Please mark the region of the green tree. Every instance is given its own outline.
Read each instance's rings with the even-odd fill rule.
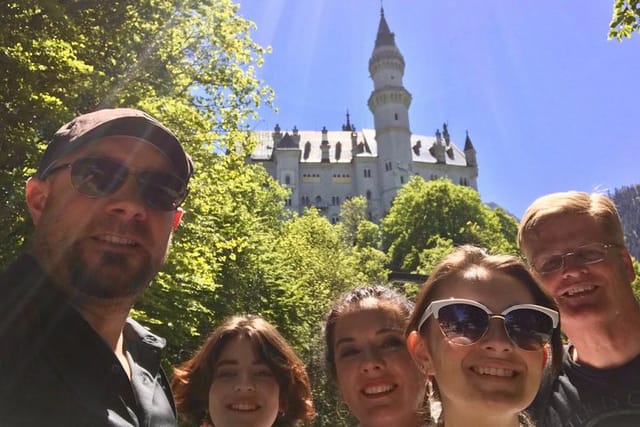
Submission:
[[[511,218],[501,210],[496,212],[482,202],[477,191],[469,187],[459,186],[446,179],[427,181],[415,175],[399,192],[390,210],[382,221],[382,246],[387,252],[392,269],[413,272],[418,269],[422,252],[426,249],[439,248],[436,253],[442,253],[442,245],[449,241],[455,246],[467,243],[482,246],[494,252],[517,254],[515,218]],[[442,239],[434,239],[437,235]],[[423,254],[423,259],[429,258]]]
[[[613,6],[613,12],[611,21],[609,27],[608,38],[611,39],[615,38],[621,41],[625,38],[630,38],[634,32],[640,32],[640,0],[615,0]]]
[[[356,196],[345,201],[341,207],[340,222],[335,226],[341,238],[346,251],[353,275],[357,282],[370,284],[386,282],[388,274],[386,267],[387,259],[385,253],[379,250],[380,242],[380,230],[378,225],[367,219],[367,199],[363,196]]]
[[[367,199],[363,196],[356,196],[349,199],[345,200],[340,209],[340,221],[338,225],[339,232],[343,240],[347,246],[352,246],[356,245],[358,229],[361,223],[367,220]]]

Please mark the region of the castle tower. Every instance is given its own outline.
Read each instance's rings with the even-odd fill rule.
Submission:
[[[476,151],[474,147],[467,131],[466,134],[464,149],[467,167],[471,170],[470,178],[471,178],[469,185],[477,189],[478,166],[477,161],[476,155]]]
[[[381,7],[381,16],[374,48],[369,63],[370,76],[374,84],[374,88],[367,103],[373,115],[378,149],[379,175],[379,186],[381,193],[381,205],[383,213],[388,210],[400,187],[407,182],[411,173],[412,160],[410,139],[411,135],[408,112],[412,98],[410,93],[403,87],[403,80],[405,61],[395,43],[395,36],[390,30],[385,18],[383,9]]]

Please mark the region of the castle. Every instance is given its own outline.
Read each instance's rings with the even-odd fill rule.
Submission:
[[[374,48],[369,61],[369,71],[374,87],[367,103],[374,117],[374,129],[356,129],[350,122],[349,113],[341,130],[302,131],[295,127],[289,132],[283,132],[277,124],[272,132],[257,131],[258,144],[249,161],[262,163],[269,174],[292,191],[286,202],[288,209],[301,213],[305,207],[316,207],[333,223],[339,221],[340,206],[348,198],[359,195],[365,196],[368,202],[368,217],[378,223],[389,209],[398,191],[412,175],[419,175],[427,180],[447,177],[457,184],[477,188],[478,169],[475,150],[467,132],[463,150],[451,142],[447,124],[433,136],[411,134],[408,111],[413,97],[403,85],[405,61],[395,42],[395,35],[391,32],[382,9]]]

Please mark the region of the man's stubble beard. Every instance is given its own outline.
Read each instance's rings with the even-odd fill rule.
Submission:
[[[144,291],[156,273],[148,256],[144,257],[137,268],[131,266],[125,254],[107,251],[102,253],[96,265],[92,266],[83,257],[82,250],[75,245],[70,252],[70,256],[67,262],[67,268],[69,272],[69,286],[78,293],[80,297],[85,296],[105,300],[135,297]],[[114,271],[120,270],[122,274],[107,274]]]
[[[81,242],[76,240],[77,236],[73,235],[66,235],[55,241],[51,241],[45,226],[35,231],[31,245],[31,251],[62,290],[76,301],[86,299],[108,303],[111,299],[115,303],[124,299],[133,300],[143,292],[164,264],[167,256],[168,246],[161,258],[153,260],[149,252],[137,253],[137,265],[132,264],[126,254],[116,251],[104,250],[94,262],[87,260]]]

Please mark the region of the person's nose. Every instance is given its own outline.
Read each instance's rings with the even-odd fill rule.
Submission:
[[[238,392],[248,392],[255,391],[255,385],[251,376],[247,373],[243,373],[238,376],[237,381],[233,389]]]
[[[147,217],[148,207],[142,198],[135,177],[129,174],[121,187],[116,190],[113,194],[108,195],[108,212],[121,218],[126,221],[131,220],[143,221]]]
[[[482,340],[482,346],[486,349],[498,352],[512,351],[514,347],[514,344],[509,337],[505,329],[504,320],[500,317],[493,317],[489,323],[489,328]]]
[[[363,351],[363,358],[361,368],[363,372],[368,373],[380,370],[384,367],[385,364],[384,359],[378,350],[374,348],[368,348]]]
[[[563,263],[561,271],[563,277],[567,277],[576,276],[580,274],[588,267],[576,257],[574,253],[569,253],[564,255],[563,259]]]

